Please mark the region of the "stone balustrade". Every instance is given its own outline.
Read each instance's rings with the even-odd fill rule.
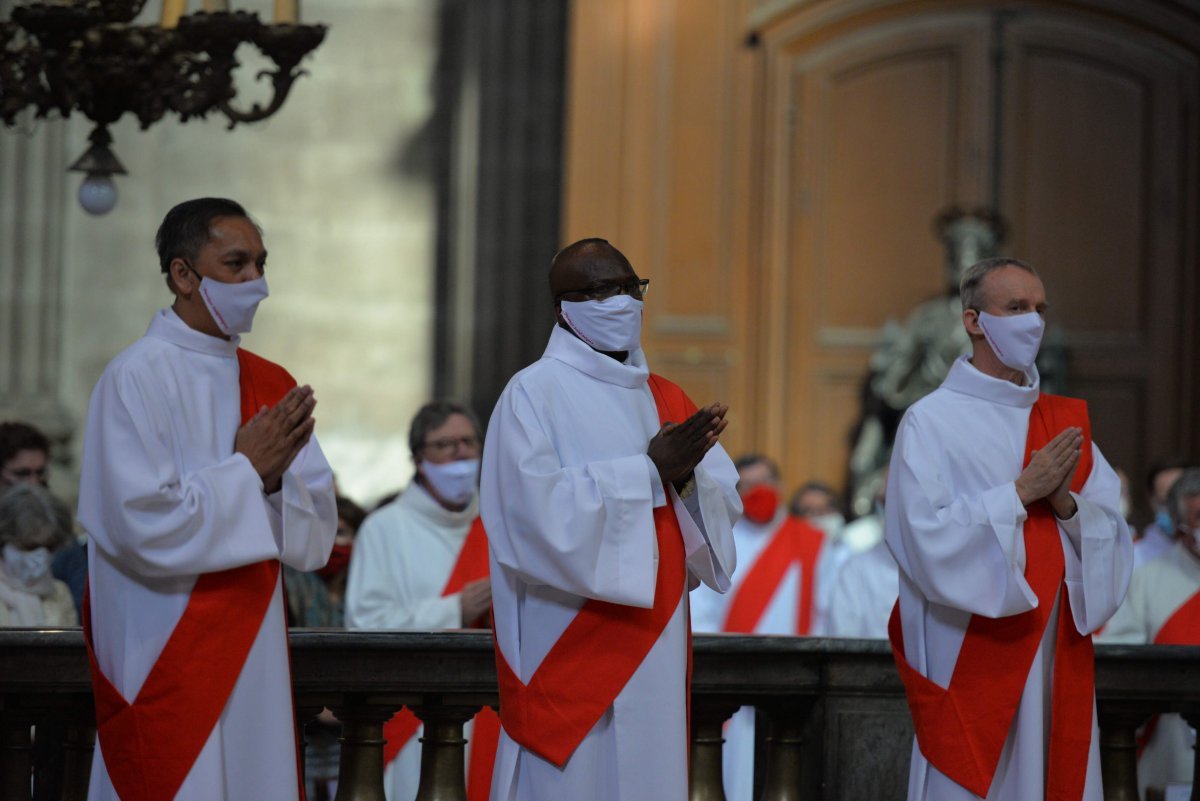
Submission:
[[[757,797],[765,801],[885,801],[904,798],[912,732],[900,684],[885,643],[855,640],[707,635],[695,637],[691,801],[722,801],[721,725],[740,706],[750,704],[760,710],[756,753]],[[344,724],[338,801],[383,801],[382,724],[402,705],[409,705],[426,724],[418,801],[465,801],[462,724],[483,704],[496,704],[495,672],[489,634],[482,632],[402,633],[295,630],[291,632],[293,678],[298,715],[307,719],[329,706]],[[84,801],[94,733],[87,664],[81,635],[78,630],[0,630],[0,799],[29,799],[32,770],[34,801]],[[1200,723],[1200,647],[1098,646],[1096,680],[1106,801],[1136,801],[1136,728],[1153,714],[1174,711]],[[30,726],[36,725],[36,743],[31,742]]]

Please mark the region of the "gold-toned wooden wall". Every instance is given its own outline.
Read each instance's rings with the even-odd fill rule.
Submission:
[[[884,0],[576,0],[573,7],[568,109],[564,241],[593,234],[610,238],[652,282],[645,339],[654,368],[678,379],[699,401],[720,397],[733,405],[729,450],[760,449],[780,459],[791,484],[813,477],[841,484],[861,383],[882,325],[943,289],[943,256],[930,222],[947,205],[999,205],[1013,232],[1006,250],[1042,267],[1054,312],[1072,350],[1072,390],[1091,401],[1096,435],[1112,461],[1136,473],[1154,456],[1196,450],[1197,266],[1197,53],[1200,49],[1200,16],[1185,3]]]

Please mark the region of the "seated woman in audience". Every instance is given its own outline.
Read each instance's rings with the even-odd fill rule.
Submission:
[[[50,571],[53,552],[70,541],[72,536],[72,516],[65,504],[40,485],[15,484],[0,491],[0,627],[54,627],[78,625],[78,617],[70,591],[66,584],[54,578]]]

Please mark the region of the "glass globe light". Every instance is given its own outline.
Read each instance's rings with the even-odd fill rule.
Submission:
[[[78,197],[81,207],[90,214],[98,216],[106,214],[114,208],[118,199],[117,187],[110,174],[92,172],[87,174],[79,189]]]

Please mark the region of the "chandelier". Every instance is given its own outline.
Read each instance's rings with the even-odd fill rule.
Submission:
[[[113,141],[108,128],[127,112],[136,116],[143,131],[170,112],[184,122],[219,111],[228,121],[228,126],[267,119],[283,105],[294,81],[304,73],[297,65],[324,40],[326,26],[299,24],[299,0],[275,0],[274,23],[263,23],[256,13],[229,10],[229,0],[203,0],[203,10],[187,15],[187,0],[164,0],[159,25],[133,25],[148,0],[48,0],[16,6],[7,20],[0,20],[0,120],[11,127],[26,108],[41,119],[55,114],[65,118],[77,110],[94,123],[88,150],[68,170],[86,173],[79,194],[80,203],[90,214],[104,214],[115,206],[117,195],[112,176],[126,172],[110,147]],[[241,44],[253,44],[275,67],[258,73],[258,78],[270,77],[272,95],[268,103],[237,104],[234,73],[239,63],[234,55]]]

